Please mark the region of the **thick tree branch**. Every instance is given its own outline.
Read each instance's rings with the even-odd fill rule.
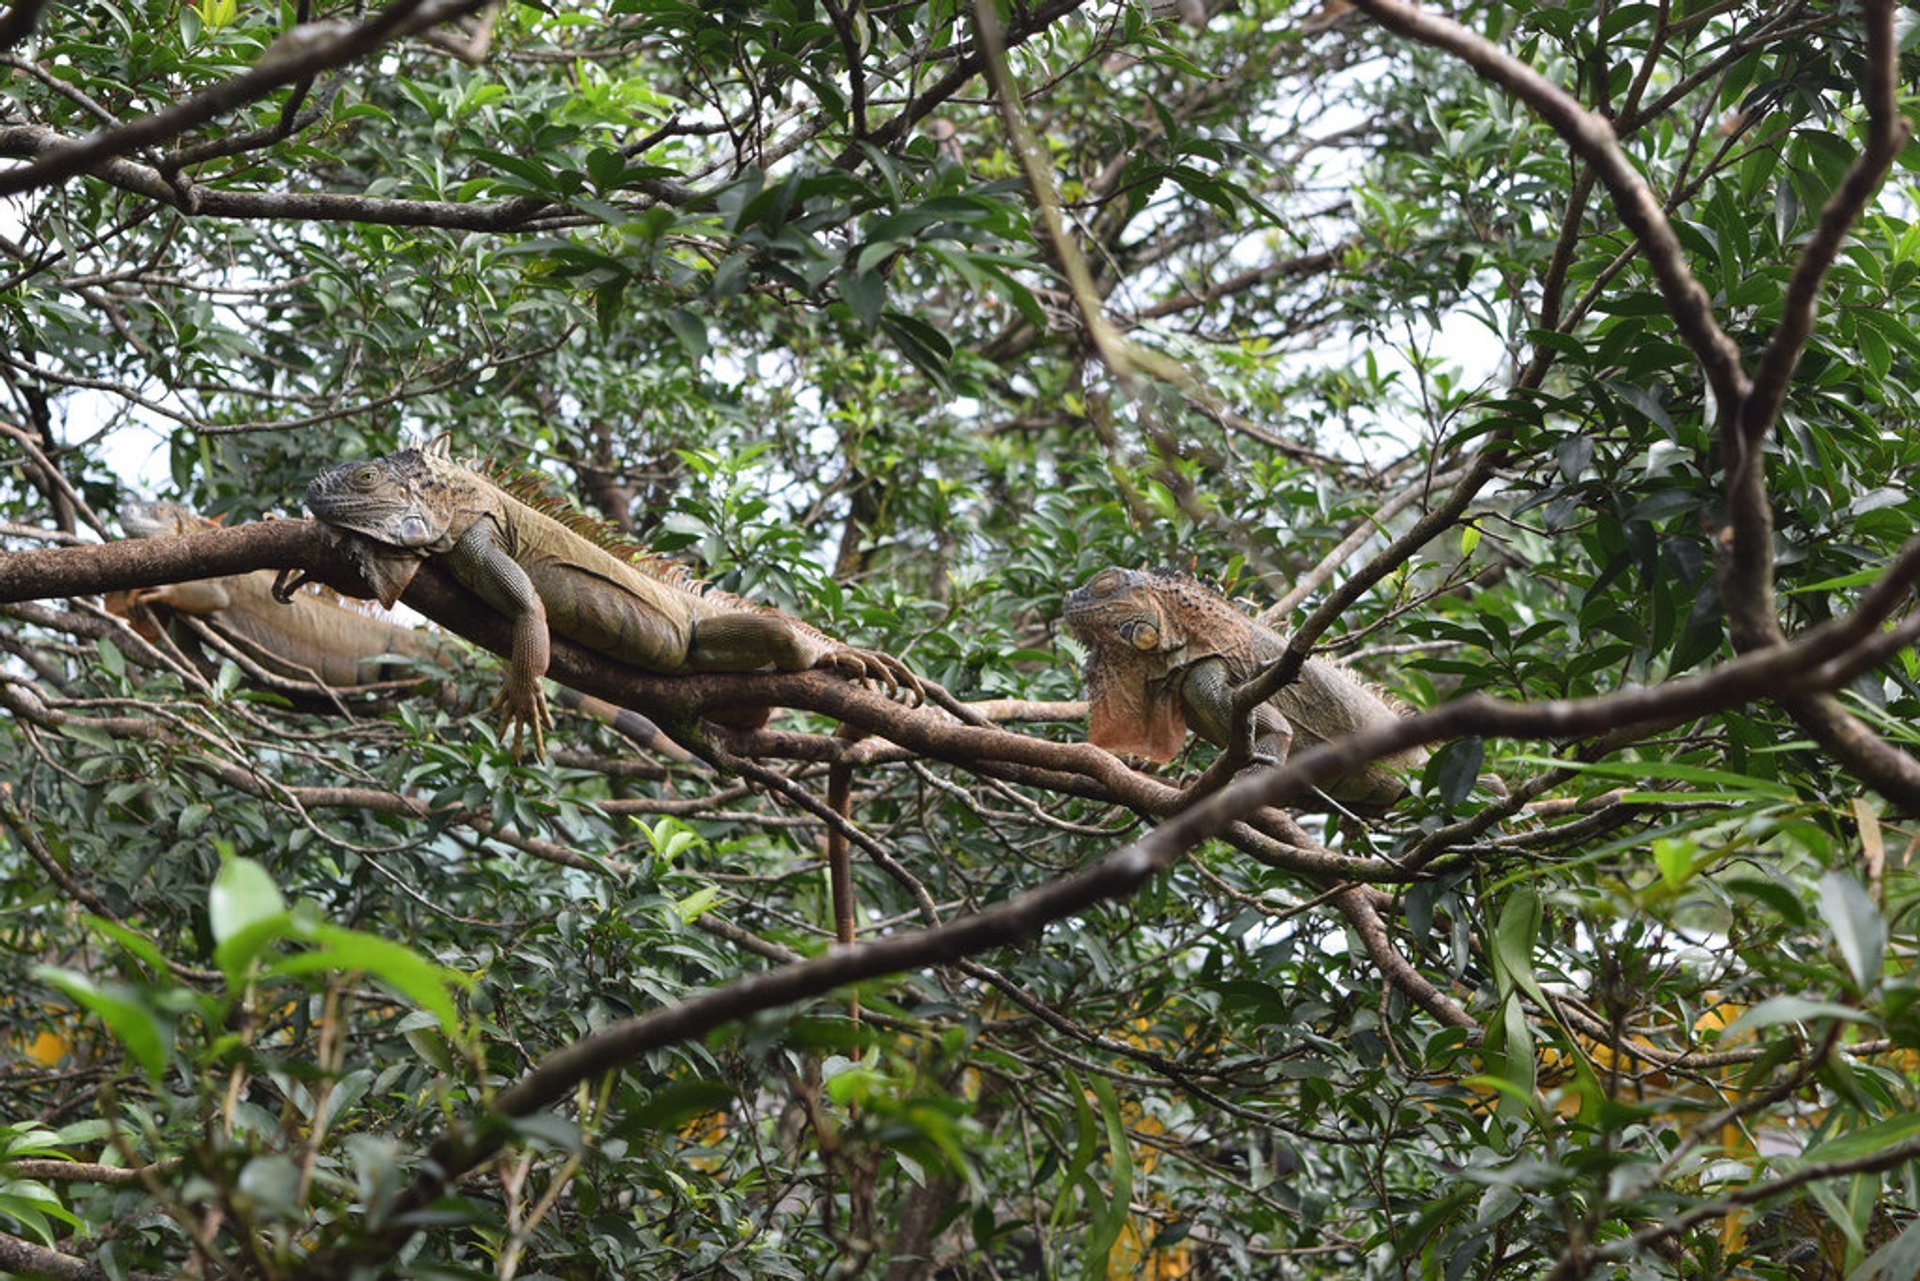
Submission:
[[[439,1197],[449,1181],[488,1158],[510,1139],[504,1122],[551,1105],[586,1080],[624,1065],[653,1050],[701,1036],[749,1015],[825,995],[838,987],[899,972],[952,963],[994,948],[1022,944],[1051,923],[1132,894],[1194,847],[1260,807],[1297,800],[1363,762],[1421,744],[1469,734],[1555,737],[1589,734],[1641,721],[1718,711],[1804,682],[1823,665],[1871,637],[1920,574],[1920,543],[1908,549],[1864,597],[1859,611],[1809,632],[1793,644],[1746,655],[1707,673],[1591,699],[1513,705],[1480,694],[1304,752],[1281,766],[1250,773],[1092,866],[988,909],[929,928],[855,945],[786,968],[733,981],[689,1001],[623,1021],[551,1055],[496,1097],[490,1115],[441,1139],[403,1204],[410,1209]],[[1407,980],[1371,907],[1349,895],[1341,904],[1362,931],[1364,945],[1393,980]],[[390,1251],[412,1231],[405,1227],[394,1234],[311,1262],[304,1275],[327,1275],[367,1249]],[[1473,1020],[1415,974],[1411,994],[1450,1024],[1473,1027]],[[1907,641],[1920,624],[1902,628]]]
[[[511,231],[554,206],[535,197],[518,197],[493,203],[427,201],[321,192],[250,192],[195,186],[184,213],[199,217],[365,223],[478,231]],[[116,188],[176,206],[179,190],[154,167],[110,156],[89,164],[84,171]],[[0,126],[0,157],[21,158],[56,155],[75,141],[41,125]]]
[[[1704,714],[1762,697],[1811,691],[1852,671],[1852,655],[1864,648],[1881,653],[1920,630],[1915,619],[1886,634],[1880,624],[1904,601],[1920,567],[1920,544],[1904,552],[1863,596],[1859,609],[1786,644],[1749,653],[1710,671],[1651,687],[1583,700],[1514,705],[1478,695],[1302,753],[1282,767],[1246,775],[1096,864],[969,917],[864,944],[727,985],[678,1006],[626,1021],[555,1054],[497,1097],[495,1117],[523,1116],[565,1095],[574,1085],[655,1048],[708,1032],[752,1013],[820,996],[847,983],[949,962],[1031,938],[1048,924],[1133,893],[1196,845],[1266,806],[1289,802],[1372,758],[1465,734],[1560,737],[1591,734],[1633,723]],[[14,553],[0,559],[0,599],[154,585],[162,581],[310,561],[340,569],[330,536],[307,522],[281,521],[182,538]],[[557,645],[560,677],[610,695],[643,687],[693,716],[709,707],[746,702],[788,702],[906,732],[933,716],[894,707],[866,691],[817,673],[649,678],[572,646]],[[1369,904],[1350,893],[1342,903],[1382,972],[1443,1020],[1463,1026],[1473,1023],[1393,953]],[[450,1136],[436,1151],[435,1169],[414,1190],[417,1205],[505,1141],[505,1130],[485,1119],[477,1130]],[[484,642],[500,643],[504,619],[475,627],[455,589],[427,566],[416,578],[419,605]],[[1011,740],[994,745],[1057,767],[1065,757],[1113,760],[1095,748],[1047,743],[979,726],[953,725],[946,732]]]
[[[78,1257],[44,1247],[9,1234],[0,1234],[0,1273],[27,1278],[49,1278],[53,1281],[109,1281],[110,1274],[99,1265]],[[124,1274],[135,1281],[158,1281],[150,1273],[130,1272]]]
[[[1463,27],[1398,0],[1355,0],[1358,6],[1391,30],[1450,53],[1527,104],[1561,135],[1604,183],[1656,276],[1679,331],[1707,375],[1726,443],[1729,522],[1720,534],[1722,590],[1737,651],[1782,641],[1772,590],[1772,518],[1765,487],[1762,444],[1777,415],[1788,379],[1811,331],[1814,295],[1846,232],[1876,188],[1909,129],[1897,116],[1896,65],[1889,0],[1868,4],[1868,146],[1822,212],[1815,232],[1790,279],[1786,312],[1762,365],[1758,383],[1748,380],[1737,347],[1715,323],[1708,298],[1687,268],[1682,250],[1656,198],[1622,153],[1610,124],[1533,70]],[[1779,701],[1805,730],[1864,783],[1910,810],[1920,811],[1920,762],[1893,748],[1822,691],[1784,692]],[[1365,587],[1448,526],[1491,473],[1489,449],[1454,494],[1322,605],[1298,630],[1293,648],[1259,688],[1278,687],[1295,676],[1309,646]]]
[[[1765,480],[1764,445],[1778,418],[1793,371],[1813,330],[1817,293],[1846,236],[1882,182],[1891,163],[1910,133],[1910,123],[1898,115],[1896,47],[1892,0],[1871,0],[1866,4],[1867,102],[1869,122],[1865,147],[1822,209],[1788,281],[1779,325],[1759,365],[1740,413],[1723,421],[1721,435],[1727,475],[1728,521],[1721,533],[1721,580],[1735,648],[1741,650],[1781,640],[1772,586],[1772,516]]]
[[[51,151],[22,168],[0,173],[0,196],[11,195],[60,182],[111,159],[167,140],[214,120],[277,89],[358,60],[404,34],[460,17],[483,6],[488,0],[397,0],[389,7],[363,23],[340,30],[332,23],[313,23],[291,29],[264,52],[255,65],[239,75],[162,110]]]

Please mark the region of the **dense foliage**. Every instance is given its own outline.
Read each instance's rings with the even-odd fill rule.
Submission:
[[[11,554],[120,537],[127,503],[164,495],[234,524],[291,514],[320,468],[433,436],[514,469],[717,583],[898,657],[996,721],[968,734],[941,709],[857,704],[858,745],[813,711],[752,731],[668,724],[720,772],[563,713],[548,762],[503,751],[486,708],[500,671],[476,656],[332,698],[166,607],[74,594],[0,607],[0,1268],[60,1275],[655,1277],[1909,1277],[1920,1269],[1920,981],[1914,976],[1920,664],[1899,628],[1920,461],[1920,156],[1886,107],[1912,87],[1911,14],[1821,2],[1455,6],[1456,28],[1392,1],[954,4],[397,1],[384,10],[177,0],[14,0],[0,33],[0,534]],[[1056,625],[1065,593],[1111,564],[1186,567],[1441,721],[1413,792],[1381,819],[1255,811],[1127,892],[978,950],[661,1036],[527,1110],[494,1106],[516,1081],[591,1036],[828,950],[827,761],[849,760],[860,939],[910,940],[1093,866],[1173,815],[1213,747],[1138,774],[1081,747],[1079,649]],[[1884,597],[1847,649],[1763,668],[1767,653]],[[1538,720],[1475,720],[1479,692]]]

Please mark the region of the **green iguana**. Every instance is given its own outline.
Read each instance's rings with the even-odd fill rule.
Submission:
[[[297,593],[283,605],[273,596],[274,572],[262,572],[179,583],[108,599],[108,609],[135,621],[138,607],[158,607],[173,614],[197,618],[271,676],[294,684],[277,692],[300,694],[303,687],[324,686],[327,698],[307,700],[318,706],[335,705],[332,695],[403,676],[393,659],[422,660],[446,666],[453,662],[458,649],[448,637],[372,617],[329,594]],[[695,759],[642,715],[566,689],[561,701],[611,727],[641,747],[682,761]],[[194,534],[216,527],[217,522],[175,502],[132,502],[121,509],[121,526],[131,537],[150,538]]]
[[[585,520],[531,505],[543,501],[524,488],[510,489],[438,452],[407,449],[373,460],[341,464],[316,477],[306,491],[306,504],[318,521],[346,534],[346,549],[385,604],[398,599],[424,557],[438,557],[456,580],[512,623],[512,648],[506,680],[496,702],[516,752],[530,729],[536,754],[542,755],[549,714],[542,688],[553,632],[624,663],[656,674],[831,668],[924,698],[926,688],[895,657],[850,647],[776,610],[702,587],[685,569],[637,549],[610,550]],[[766,709],[754,709],[753,724],[764,723]]]
[[[1064,622],[1088,651],[1085,674],[1089,693],[1089,741],[1113,751],[1165,762],[1180,752],[1188,727],[1218,746],[1229,745],[1232,690],[1284,654],[1287,642],[1189,575],[1170,569],[1132,570],[1115,567],[1100,571],[1065,598]],[[1291,748],[1317,745],[1401,714],[1388,701],[1337,664],[1309,657],[1296,679],[1254,709],[1249,728],[1255,752],[1283,760]],[[1390,805],[1406,790],[1398,772],[1419,768],[1427,754],[1418,748],[1369,764],[1325,789],[1330,797],[1347,806],[1376,810]]]

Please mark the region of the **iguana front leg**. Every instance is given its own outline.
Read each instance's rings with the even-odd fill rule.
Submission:
[[[511,622],[512,630],[511,655],[505,681],[492,706],[503,713],[500,733],[504,743],[511,736],[511,750],[517,755],[530,728],[536,758],[545,758],[544,734],[553,722],[541,683],[550,662],[550,636],[545,608],[529,574],[509,554],[492,519],[476,520],[445,557],[454,577]]]
[[[1200,735],[1216,745],[1233,750],[1232,696],[1235,685],[1222,658],[1207,658],[1193,664],[1181,675],[1180,695],[1188,723]],[[1245,737],[1238,746],[1248,760],[1279,762],[1286,760],[1294,732],[1284,715],[1268,701],[1253,707],[1244,729]]]
[[[774,612],[738,611],[696,619],[688,648],[687,665],[693,671],[749,671],[770,665],[784,672],[833,667],[857,679],[872,680],[908,694],[915,703],[925,702],[925,686],[900,660],[882,652],[840,645],[796,626],[792,620]]]

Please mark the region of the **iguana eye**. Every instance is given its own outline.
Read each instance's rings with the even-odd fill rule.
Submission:
[[[1086,585],[1086,589],[1091,595],[1104,596],[1112,594],[1120,588],[1122,579],[1120,571],[1116,569],[1108,569],[1100,572]]]
[[[354,470],[349,477],[349,483],[353,488],[361,490],[371,489],[376,486],[379,478],[379,469],[371,464],[366,464]]]

